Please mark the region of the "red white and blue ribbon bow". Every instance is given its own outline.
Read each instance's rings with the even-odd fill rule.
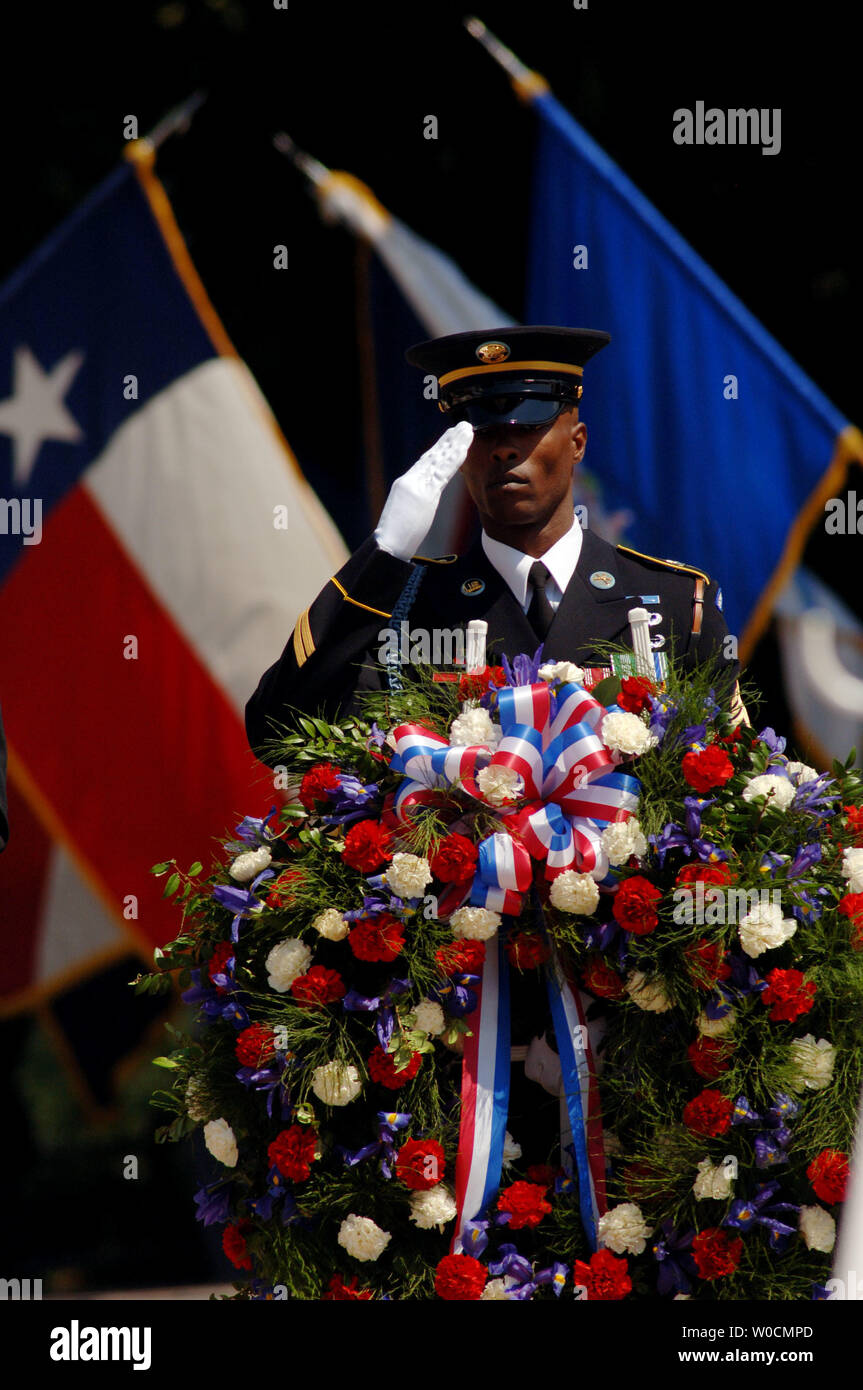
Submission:
[[[416,805],[433,802],[440,791],[458,787],[487,804],[476,778],[483,767],[510,767],[521,779],[520,805],[495,807],[507,822],[506,829],[480,842],[478,869],[469,895],[472,903],[515,916],[522,911],[523,895],[532,880],[531,858],[546,860],[545,878],[551,879],[571,868],[603,882],[610,870],[601,839],[602,825],[627,819],[637,807],[639,784],[636,778],[616,771],[616,761],[600,738],[601,722],[608,711],[577,683],[566,683],[554,695],[546,682],[500,689],[497,699],[502,736],[494,752],[482,745],[451,745],[445,737],[416,724],[401,725],[393,731],[394,753],[390,766],[408,779],[396,795],[395,812],[404,821]]]

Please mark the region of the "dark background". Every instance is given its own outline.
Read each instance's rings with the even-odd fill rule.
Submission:
[[[452,256],[475,284],[516,318],[522,318],[534,116],[515,100],[505,77],[461,26],[466,7],[450,3],[342,5],[290,0],[287,12],[264,0],[172,0],[166,4],[45,5],[6,19],[1,109],[3,156],[0,278],[4,278],[115,165],[122,153],[124,117],[136,115],[141,135],[197,87],[209,93],[189,132],[164,144],[157,165],[194,260],[227,331],[261,385],[300,463],[352,547],[375,522],[365,505],[354,299],[354,238],[322,224],[303,177],[270,144],[279,128],[324,163],[360,176],[395,215]],[[854,42],[846,9],[833,1],[794,9],[772,4],[630,4],[591,0],[586,11],[560,1],[513,6],[487,2],[479,15],[526,63],[544,73],[558,97],[851,420],[861,420],[858,333],[863,255],[858,212],[861,119]],[[21,1276],[58,1272],[56,1285],[113,1287],[231,1275],[191,1218],[192,1156],[153,1147],[145,1093],[156,1083],[149,1068],[130,1081],[111,1125],[89,1129],[45,1048],[17,1024],[5,1029],[8,1064],[24,1049],[18,1097],[3,1106],[18,1143],[3,1147],[20,1200],[5,1230],[4,1248]],[[709,106],[782,108],[782,153],[770,158],[755,148],[679,147],[672,140],[672,113],[701,99]],[[788,728],[773,639],[766,637],[750,669],[767,694],[766,721]],[[93,1050],[109,1052],[122,1021],[84,990],[75,1007],[92,1018]],[[830,574],[833,552],[821,556],[820,572],[860,611],[858,564]],[[141,1155],[141,1179],[122,1182],[122,1158]],[[289,246],[290,271],[273,270],[273,246]],[[437,115],[439,139],[423,139],[423,120]]]

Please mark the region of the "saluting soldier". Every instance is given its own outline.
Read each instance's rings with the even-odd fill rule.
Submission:
[[[263,676],[245,711],[248,737],[258,755],[273,734],[272,721],[286,721],[291,707],[335,717],[353,711],[356,691],[381,687],[382,632],[407,620],[411,631],[455,630],[476,618],[488,622],[489,662],[533,651],[543,643],[543,659],[593,667],[603,663],[596,642],[631,643],[627,612],[636,605],[649,610],[652,648],[666,653],[672,645],[687,669],[715,657],[736,682],[739,664],[729,650],[718,585],[696,566],[645,556],[624,545],[612,545],[578,523],[573,504],[573,477],[584,456],[588,431],[579,416],[584,366],[611,339],[602,331],[535,325],[450,335],[410,347],[407,360],[438,381],[439,405],[451,426],[428,452],[394,483],[376,529],[300,617],[281,657]],[[482,534],[463,556],[424,557],[415,553],[432,523],[444,487],[459,469],[477,510]],[[735,683],[735,712],[746,718]]]
[[[290,706],[334,717],[352,711],[356,691],[382,687],[381,637],[407,620],[411,633],[458,629],[476,617],[488,623],[489,662],[543,648],[543,659],[593,667],[603,664],[598,640],[630,645],[629,609],[640,606],[651,614],[652,646],[661,654],[673,642],[686,667],[716,656],[735,681],[740,664],[724,649],[727,628],[718,604],[718,586],[701,569],[610,544],[578,523],[573,502],[573,477],[584,456],[588,432],[579,415],[584,365],[610,340],[605,332],[555,327],[513,327],[498,331],[460,333],[409,348],[407,360],[438,380],[440,406],[453,426],[391,489],[377,528],[300,617],[282,656],[264,675],[245,712],[251,746],[260,753],[273,732],[270,720],[286,721]],[[561,1076],[544,986],[536,970],[511,979],[512,1068],[508,1123],[527,1163],[552,1159],[568,1123],[561,1095]],[[480,538],[463,556],[423,557],[415,553],[432,523],[444,487],[460,468],[482,525]],[[601,1024],[591,1024],[591,1046],[601,1037]],[[737,713],[746,719],[735,682]]]

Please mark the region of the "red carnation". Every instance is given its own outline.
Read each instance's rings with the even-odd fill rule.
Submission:
[[[545,1188],[534,1183],[523,1181],[516,1181],[500,1192],[497,1204],[500,1211],[512,1213],[508,1225],[511,1230],[537,1226],[545,1215],[549,1214],[552,1209],[551,1204],[545,1200]]]
[[[701,1279],[713,1279],[726,1276],[734,1272],[738,1265],[743,1251],[743,1240],[729,1231],[714,1227],[703,1230],[693,1239],[692,1252]]]
[[[476,1258],[462,1254],[443,1256],[437,1266],[435,1281],[435,1291],[440,1298],[451,1301],[466,1300],[478,1301],[480,1298],[487,1279],[487,1270]]]
[[[502,666],[486,666],[482,672],[460,675],[458,685],[459,700],[479,699],[488,691],[492,682],[499,687],[505,685],[506,677]]]
[[[774,968],[766,977],[768,988],[761,993],[761,1000],[766,1005],[771,1005],[769,1019],[776,1021],[793,1021],[800,1015],[809,1011],[812,1007],[816,993],[816,986],[814,982],[806,980],[802,972],[795,969]]]
[[[355,923],[348,937],[348,941],[354,955],[360,960],[390,962],[397,958],[404,946],[403,926],[399,919],[388,913],[382,913],[372,918],[361,919]]]
[[[452,833],[440,842],[436,852],[429,862],[431,870],[435,877],[444,883],[463,883],[472,878],[478,858],[477,846],[465,836],[458,833]]]
[[[354,824],[347,833],[341,857],[348,866],[364,873],[368,873],[380,867],[383,862],[392,860],[392,838],[389,832],[376,821],[369,819]]]
[[[394,1054],[384,1052],[378,1045],[369,1057],[367,1065],[369,1074],[372,1080],[389,1089],[396,1090],[417,1075],[422,1062],[422,1053],[413,1052],[407,1065],[397,1070]]]
[[[358,1278],[355,1274],[347,1284],[340,1273],[332,1275],[326,1290],[321,1296],[321,1301],[364,1301],[371,1300],[374,1296],[372,1290],[358,1288]]]
[[[733,1103],[716,1089],[706,1089],[687,1103],[683,1111],[683,1122],[692,1132],[708,1137],[713,1137],[724,1133],[730,1128],[733,1111]]]
[[[294,1181],[304,1181],[310,1177],[310,1165],[314,1161],[317,1142],[316,1129],[304,1125],[294,1124],[283,1130],[268,1147],[268,1157],[271,1166],[276,1166],[283,1176]]]
[[[295,900],[294,886],[304,880],[305,876],[302,870],[295,868],[284,870],[271,885],[266,898],[266,903],[268,907],[278,910],[290,906]]]
[[[622,997],[624,990],[624,982],[615,970],[606,963],[600,955],[594,955],[589,957],[582,971],[582,980],[584,985],[589,991],[598,996],[604,998],[616,999]]]
[[[215,983],[214,976],[227,974],[228,961],[234,956],[236,947],[230,942],[219,942],[215,948],[208,964],[208,972],[211,982]],[[227,987],[216,985],[217,992],[222,994],[227,993]]]
[[[463,939],[453,941],[435,951],[435,959],[444,974],[449,977],[461,974],[477,974],[481,971],[485,958],[485,942],[476,940]]]
[[[225,1254],[236,1268],[252,1271],[252,1260],[247,1247],[244,1233],[253,1226],[249,1219],[241,1219],[238,1223],[226,1225],[222,1235],[222,1248]]]
[[[697,793],[705,793],[713,788],[725,785],[734,774],[734,767],[726,752],[714,743],[700,751],[691,751],[685,754],[682,761],[682,769],[685,780]]]
[[[316,766],[304,775],[301,781],[299,792],[299,800],[307,811],[314,812],[318,801],[325,802],[329,800],[329,794],[339,788],[339,769],[332,764],[324,763]]]
[[[688,1056],[693,1067],[698,1074],[708,1081],[716,1079],[728,1069],[730,1048],[719,1039],[702,1035],[688,1047]]]
[[[235,1041],[235,1053],[242,1066],[258,1068],[274,1057],[275,1047],[275,1036],[272,1028],[260,1023],[254,1023],[239,1033]]]
[[[848,918],[851,924],[851,944],[854,949],[859,950],[863,949],[863,893],[852,893],[844,896],[837,905],[837,911]]]
[[[828,1148],[822,1150],[808,1166],[806,1172],[815,1193],[823,1201],[829,1204],[840,1202],[845,1200],[849,1171],[849,1162],[847,1154],[842,1151]]]
[[[555,1172],[550,1164],[535,1164],[528,1166],[526,1172],[527,1178],[533,1183],[541,1185],[545,1190],[551,1185],[555,1177]]]
[[[507,940],[505,950],[510,964],[522,972],[537,967],[550,959],[550,947],[538,932],[523,931]]]
[[[845,832],[850,839],[852,846],[863,847],[863,807],[843,806],[846,818]]]
[[[621,882],[614,899],[613,913],[616,920],[624,929],[638,935],[644,935],[653,931],[659,921],[653,905],[662,897],[661,892],[642,875],[635,875]]]
[[[656,693],[655,684],[646,677],[625,677],[621,683],[621,688],[616,700],[621,709],[635,714],[639,714],[650,705],[649,696]]]
[[[684,865],[679,871],[676,878],[677,885],[684,885],[700,882],[712,885],[726,885],[736,882],[736,874],[729,864],[721,861],[713,864],[697,861]]]
[[[290,987],[290,991],[295,1000],[300,1006],[307,1007],[325,1006],[344,996],[346,992],[346,986],[338,972],[316,964],[294,980]]]
[[[687,961],[692,982],[696,988],[710,992],[718,981],[727,979],[731,974],[731,967],[725,962],[725,953],[721,943],[711,943],[704,937],[685,948],[684,955]]]
[[[443,1179],[445,1168],[445,1155],[442,1147],[435,1139],[416,1140],[410,1139],[399,1149],[395,1169],[398,1178],[411,1190],[427,1190],[433,1187]]]
[[[607,1249],[602,1249],[592,1255],[589,1263],[577,1260],[572,1268],[575,1286],[587,1289],[587,1300],[621,1300],[631,1291],[632,1284],[628,1274],[628,1263],[625,1259],[616,1257]]]

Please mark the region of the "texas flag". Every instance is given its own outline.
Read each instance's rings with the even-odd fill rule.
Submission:
[[[264,669],[282,649],[297,617],[347,556],[343,542],[305,480],[254,381],[232,346],[195,272],[145,140],[129,146],[129,157],[0,290],[0,700],[9,748],[10,840],[0,864],[0,1014],[38,1005],[132,950],[145,955],[179,931],[179,914],[148,870],[155,862],[175,857],[185,870],[246,814],[264,815],[275,798],[272,783],[246,746],[242,708]]]

